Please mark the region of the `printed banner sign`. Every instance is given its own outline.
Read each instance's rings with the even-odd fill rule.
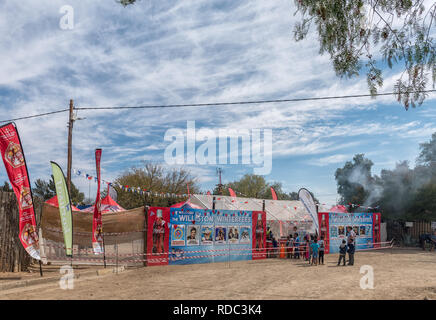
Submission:
[[[266,214],[267,213],[263,212],[253,211],[252,228],[252,237],[253,241],[252,245],[253,253],[252,260],[262,259],[266,259]]]
[[[94,208],[93,223],[92,243],[93,247],[94,254],[104,254],[104,243],[102,226],[101,205],[101,200],[100,189],[101,179],[100,168],[102,149],[96,149],[95,154],[96,161],[97,183],[97,194]]]
[[[311,194],[307,189],[303,188],[301,188],[298,193],[299,199],[303,204],[311,216],[313,221],[314,227],[316,231],[319,229],[318,221],[318,217],[316,205],[312,195]]]
[[[148,212],[147,227],[147,266],[162,265],[168,265],[168,260],[169,244],[170,208],[155,207],[151,207]]]
[[[59,165],[54,162],[51,162],[54,180],[58,202],[60,217],[64,238],[65,248],[67,256],[72,257],[73,232],[72,227],[72,210],[69,193],[66,184],[65,177],[62,170]]]
[[[215,210],[193,209],[185,207],[181,208],[171,208],[170,221],[171,227],[169,253],[169,264],[191,264],[215,262],[222,262],[244,260],[252,260],[252,245],[251,236],[253,211]],[[264,241],[258,241],[261,248],[265,247]]]
[[[339,252],[339,247],[343,239],[346,240],[352,230],[356,234],[355,241],[356,250],[368,249],[374,247],[373,242],[379,242],[379,231],[375,237],[373,231],[376,225],[379,230],[379,214],[373,213],[329,213],[329,218],[327,224],[329,227],[329,253],[335,253]],[[375,223],[377,218],[377,225]]]
[[[159,208],[151,207],[149,211],[148,218],[147,249],[148,265],[165,265],[190,264],[259,259],[266,258],[266,212],[239,211],[233,210],[216,210],[194,209],[186,207],[176,208]]]
[[[2,158],[11,184],[18,202],[19,212],[19,237],[22,244],[25,249],[32,258],[40,260],[40,254],[39,241],[36,223],[30,182],[24,154],[18,132],[14,124],[10,123],[0,127],[0,149]]]

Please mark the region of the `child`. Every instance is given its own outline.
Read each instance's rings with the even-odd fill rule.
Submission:
[[[313,239],[314,239],[313,235],[308,235],[307,238],[307,244],[308,244],[307,248],[308,252],[307,250],[307,256],[309,264],[311,264],[312,260],[312,247]]]
[[[337,265],[339,266],[341,262],[342,259],[343,261],[343,266],[345,266],[345,258],[347,250],[346,240],[342,240],[342,242],[339,248],[339,260]]]
[[[293,250],[294,240],[292,234],[291,235],[290,233],[288,242],[287,246],[288,258],[291,258],[292,259],[293,254]]]
[[[306,253],[305,246],[305,238],[304,236],[300,242],[300,245],[299,250],[303,260],[304,259],[306,258],[305,251]]]
[[[306,236],[305,254],[306,260],[310,262],[311,258],[310,247],[311,242],[310,240],[310,236],[308,233]]]
[[[298,233],[295,233],[294,250],[293,249],[294,253],[294,258],[296,259],[300,259],[299,248],[300,242],[299,244],[300,240],[300,237],[299,239]]]
[[[321,264],[321,260],[323,265],[324,265],[324,249],[325,245],[324,240],[324,236],[321,236],[321,238],[319,242],[319,264]]]
[[[312,244],[311,245],[312,256],[312,260],[311,264],[313,265],[313,264],[317,265],[318,258],[319,244],[317,242],[319,241],[316,239],[314,239]]]

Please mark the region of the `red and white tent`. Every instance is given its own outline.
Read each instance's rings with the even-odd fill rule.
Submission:
[[[106,197],[101,200],[101,210],[102,214],[108,213],[115,212],[125,211],[125,209],[123,208],[110,197],[110,195],[107,195]],[[94,211],[94,205],[89,207],[82,210],[84,212],[88,212],[93,213]]]
[[[343,205],[335,205],[337,206],[333,206],[329,211],[328,209],[328,212],[339,213],[348,213],[348,212],[347,208]]]
[[[46,203],[51,205],[55,207],[59,207],[57,196],[56,194],[55,196],[45,202]],[[82,211],[73,205],[72,206],[72,211]]]
[[[188,200],[184,202],[177,203],[171,206],[171,208],[180,208],[186,206],[188,206],[193,209],[202,209],[204,208],[200,206],[192,203]]]

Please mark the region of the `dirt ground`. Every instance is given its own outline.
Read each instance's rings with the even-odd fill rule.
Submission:
[[[176,299],[191,300],[214,299],[266,299],[411,299],[436,299],[436,252],[430,252],[417,249],[389,249],[369,252],[356,252],[354,266],[336,266],[338,254],[327,255],[325,265],[311,266],[301,260],[277,259],[223,263],[175,266],[152,267],[133,269],[117,274],[75,280],[73,290],[62,290],[57,283],[0,291],[0,299]],[[360,289],[360,282],[362,275],[359,268],[363,265],[371,265],[374,271],[374,289]]]

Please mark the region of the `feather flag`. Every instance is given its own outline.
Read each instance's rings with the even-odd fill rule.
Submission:
[[[228,188],[229,192],[231,197],[236,197],[236,193],[234,192],[235,191],[230,188]]]
[[[271,189],[272,199],[274,200],[278,200],[275,190],[274,191],[273,187],[269,188]]]

